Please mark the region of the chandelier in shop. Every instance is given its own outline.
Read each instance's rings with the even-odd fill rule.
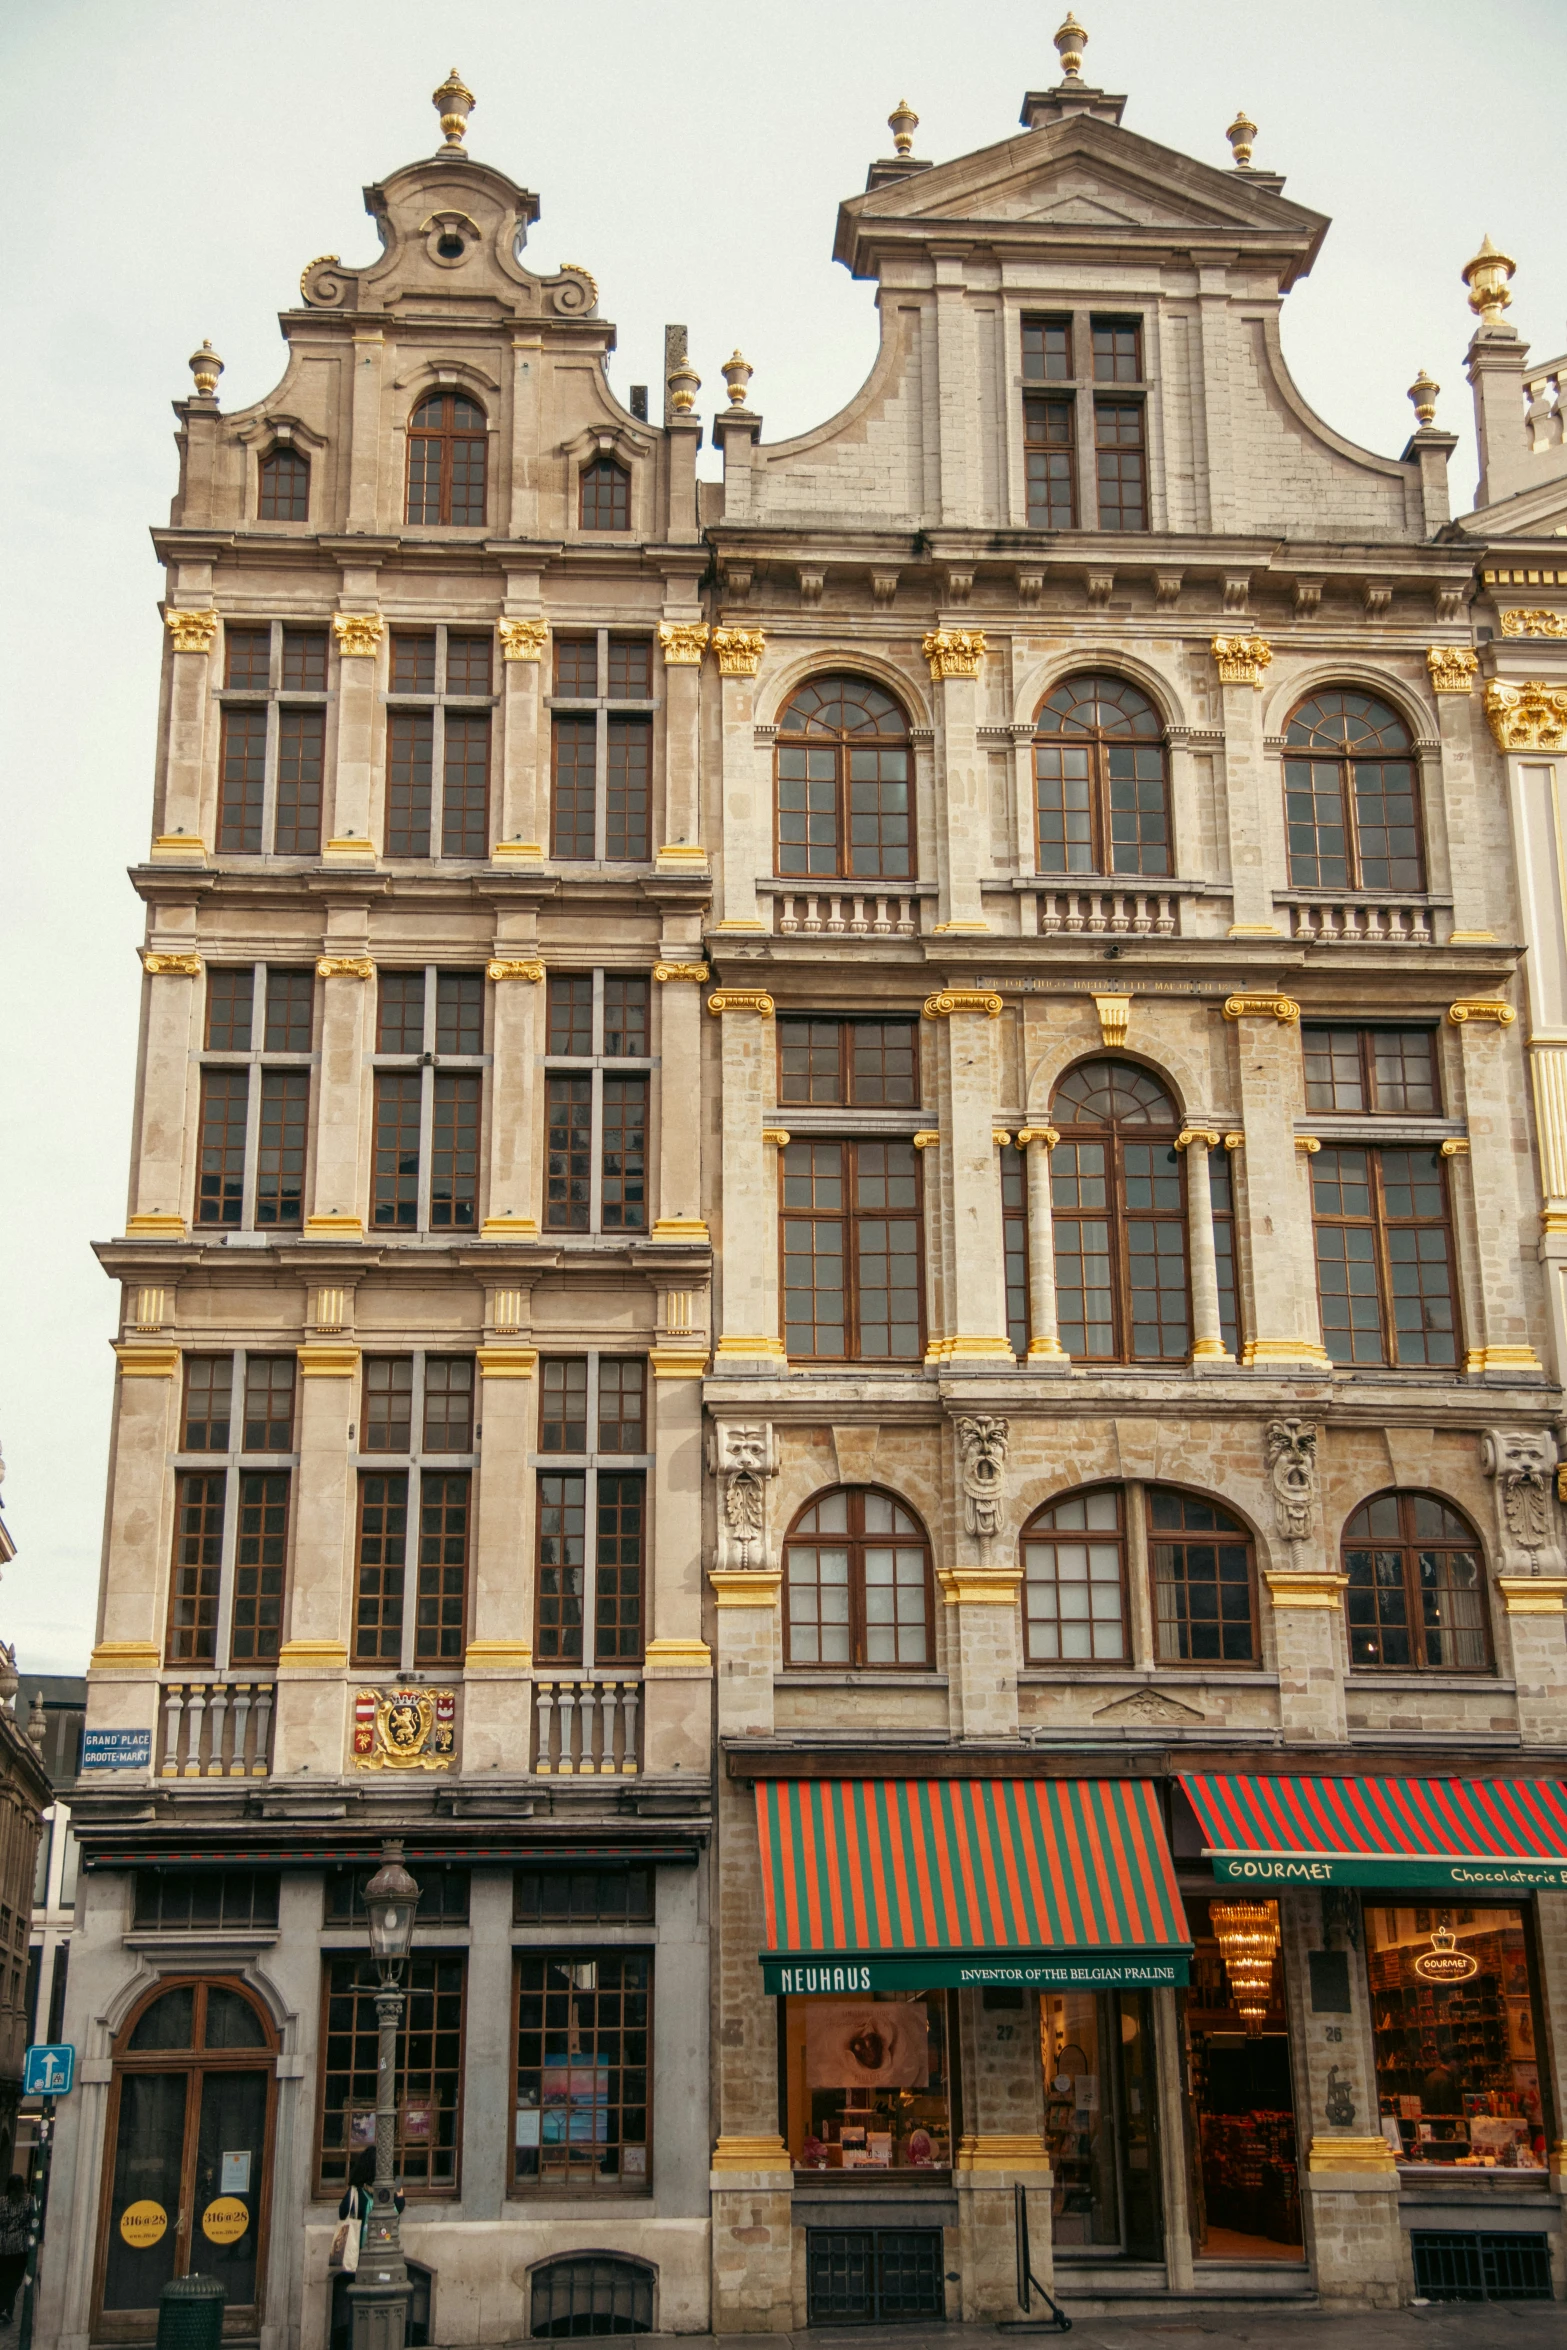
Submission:
[[[1217,1939],[1238,2011],[1242,2016],[1248,2037],[1259,2037],[1269,2004],[1273,1961],[1279,1946],[1280,1934],[1277,1904],[1273,1901],[1212,1903],[1209,1917]]]

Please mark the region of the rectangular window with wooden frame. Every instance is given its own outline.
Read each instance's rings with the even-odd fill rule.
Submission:
[[[602,972],[550,974],[546,996],[546,1146],[545,1227],[550,1231],[583,1233],[636,1233],[649,1228],[648,1162],[651,1097],[650,982],[645,975]]]
[[[651,639],[600,631],[556,635],[551,697],[551,856],[562,861],[636,863],[649,861],[653,853],[653,714],[655,706]]]
[[[1075,529],[1078,519],[1075,397],[1026,397],[1024,404],[1024,454],[1027,501],[1027,520],[1030,527],[1057,530]]]
[[[1073,323],[1070,315],[1024,317],[1021,330],[1024,383],[1029,384],[1044,382],[1071,382],[1075,377]]]
[[[270,1672],[280,1651],[288,1566],[295,1445],[296,1363],[293,1355],[244,1350],[186,1355],[174,1461],[177,1483],[167,1662],[200,1670]]]
[[[1404,1369],[1455,1366],[1461,1357],[1445,1169],[1436,1147],[1395,1148],[1324,1144],[1310,1160],[1318,1282],[1324,1344],[1331,1361],[1348,1366],[1379,1365]]]
[[[1241,1351],[1241,1330],[1235,1234],[1236,1228],[1232,1159],[1228,1150],[1222,1148],[1209,1150],[1210,1196],[1222,1341],[1228,1351],[1238,1359]]]
[[[515,2068],[510,2192],[514,2194],[646,2194],[651,2186],[652,1952],[646,1949],[573,1949],[518,1951],[515,1961]]]
[[[490,783],[494,708],[493,638],[490,631],[464,631],[442,625],[425,629],[394,629],[390,648],[384,834],[387,857],[472,862],[486,860],[490,852]]]
[[[653,1464],[647,1417],[646,1365],[644,1358],[596,1352],[544,1359],[540,1366],[539,1455],[550,1463],[538,1473],[537,1661],[570,1670],[619,1669],[640,1664],[644,1646],[648,1476]]]
[[[219,856],[314,858],[320,854],[327,754],[328,638],[326,629],[272,623],[225,625],[224,680],[220,691],[219,788],[215,843]]]
[[[1016,1355],[1026,1358],[1030,1342],[1027,1180],[1024,1152],[1013,1145],[1006,1145],[999,1152],[1002,1205],[1004,1274],[1008,1338]]]
[[[394,2164],[398,2183],[410,2199],[456,2195],[459,2189],[465,2021],[466,1954],[415,1949],[405,1964],[406,2003],[397,2041]],[[367,1953],[324,1953],[316,2191],[323,2199],[336,2200],[348,2184],[351,2165],[362,2152],[374,2149],[378,2072],[377,1966]]]
[[[353,1663],[394,1672],[457,1666],[465,1654],[476,1455],[475,1360],[471,1355],[365,1355],[360,1398]]]
[[[778,1020],[778,1102],[784,1106],[818,1107],[848,1105],[865,1108],[914,1109],[920,1105],[919,1020],[810,1018],[785,1018]]]
[[[921,1210],[918,1156],[911,1141],[822,1139],[793,1141],[782,1152],[781,1256],[785,1350],[802,1360],[918,1361],[924,1344]]]
[[[1098,502],[1098,526],[1102,531],[1141,532],[1148,528],[1143,401],[1099,398],[1093,403]]]
[[[200,1067],[194,1224],[247,1230],[302,1229],[307,1175],[315,988],[314,971],[247,965],[208,967],[206,1013]]]
[[[491,1061],[484,1049],[485,982],[481,973],[427,969],[378,974],[376,1046],[372,1079],[371,1222],[373,1228],[406,1231],[472,1231],[478,1226],[484,1103],[484,1073]]]

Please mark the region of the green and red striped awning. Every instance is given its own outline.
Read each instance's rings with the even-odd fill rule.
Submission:
[[[1097,1986],[1185,1983],[1191,1942],[1153,1785],[1147,1781],[847,1779],[761,1782],[756,1793],[768,1938],[762,1958],[766,1991],[823,1993],[968,1985]]]
[[[1567,1785],[1555,1779],[1517,1778],[1491,1780],[1192,1775],[1181,1780],[1202,1825],[1216,1878],[1228,1883],[1337,1884],[1416,1890],[1523,1891],[1567,1887]]]

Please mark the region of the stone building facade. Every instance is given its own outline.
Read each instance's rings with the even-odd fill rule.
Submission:
[[[1561,2291],[1567,1872],[1560,1807],[1567,1573],[1558,1500],[1561,1006],[1549,647],[1560,419],[1492,300],[1473,347],[1491,502],[1455,523],[1429,385],[1398,460],[1353,447],[1305,407],[1280,354],[1279,309],[1327,233],[1233,129],[1230,171],[1152,145],[1088,82],[1069,18],[1058,85],[1026,96],[1020,136],[942,166],[912,155],[913,116],[840,214],[835,257],[878,289],[881,355],[845,411],[797,440],[768,444],[738,351],[714,427],[723,481],[697,483],[697,378],[672,327],[662,421],[610,394],[594,280],[524,262],[537,199],[466,153],[461,82],[441,90],[444,148],[367,192],[381,257],[307,268],[277,392],[228,414],[205,347],[180,422],[154,814],[137,1116],[126,1232],[99,1251],[124,1298],[105,1577],[74,1823],[84,1852],[67,2009],[83,2083],[61,2126],[55,2190],[90,2258],[45,2273],[48,2339],[137,2339],[221,2200],[234,2327],[316,2350],[335,2322],[325,2248],[366,2109],[358,1875],[395,1834],[424,1888],[399,2124],[418,2326],[451,2345],[564,2331],[591,2308],[630,2331],[781,2331],[812,2320],[1017,2314],[1021,2222],[1035,2277],[1083,2306],[1166,2292],[1395,2305],[1440,2233]]]

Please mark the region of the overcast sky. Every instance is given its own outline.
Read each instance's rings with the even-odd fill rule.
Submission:
[[[876,348],[873,294],[830,261],[836,207],[891,144],[884,117],[905,95],[921,117],[915,152],[940,161],[1012,135],[1023,91],[1055,82],[1061,0],[774,0],[504,0],[270,0],[263,10],[144,0],[14,0],[0,44],[12,112],[3,169],[9,187],[4,742],[5,1149],[0,1157],[0,1413],[6,1521],[20,1550],[0,1592],[0,1625],[26,1673],[82,1670],[93,1634],[111,1389],[114,1296],[88,1245],[123,1226],[142,911],[124,876],[147,843],[161,630],[148,526],[166,515],[176,473],[169,402],[189,391],[186,355],[207,335],[227,362],[219,398],[233,408],[263,397],[283,370],[276,319],[314,255],[368,261],[378,249],[360,189],[439,143],[428,96],[454,62],[478,98],[468,146],[540,196],[527,258],[536,270],[585,263],[619,332],[614,384],[658,383],[664,322],[687,323],[706,415],[725,397],[718,366],[738,342],[756,369],[750,395],[772,440],[834,413],[862,381]],[[1475,471],[1462,357],[1470,323],[1457,273],[1487,229],[1519,263],[1512,317],[1540,358],[1566,345],[1567,274],[1557,201],[1567,80],[1567,8],[1558,0],[1247,0],[1079,0],[1090,82],[1128,94],[1127,127],[1220,166],[1237,105],[1261,125],[1255,161],[1336,222],[1314,274],[1286,303],[1283,344],[1304,395],[1343,434],[1396,457],[1412,425],[1404,390],[1422,364],[1445,386],[1437,421],[1462,434],[1454,493],[1467,504]]]

